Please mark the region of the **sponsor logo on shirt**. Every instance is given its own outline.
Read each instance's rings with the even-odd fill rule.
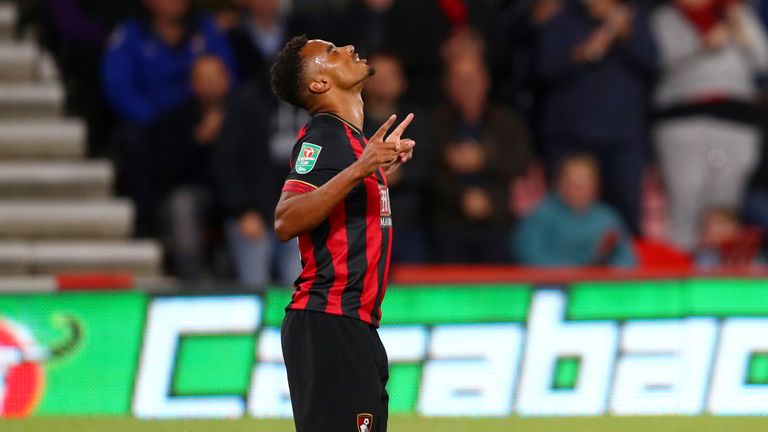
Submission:
[[[381,227],[392,227],[391,209],[390,204],[390,199],[388,190],[387,186],[383,185],[379,185],[380,205],[380,209]]]

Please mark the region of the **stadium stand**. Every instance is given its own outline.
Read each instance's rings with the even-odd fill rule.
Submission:
[[[133,205],[128,201],[111,197],[114,169],[110,161],[86,159],[86,132],[82,121],[63,117],[64,93],[52,63],[32,42],[15,40],[12,34],[17,13],[13,5],[0,2],[0,281],[25,279],[38,281],[45,276],[55,279],[64,275],[88,273],[102,279],[105,275],[124,274],[153,278],[161,274],[162,251],[157,242],[131,240],[134,214]]]

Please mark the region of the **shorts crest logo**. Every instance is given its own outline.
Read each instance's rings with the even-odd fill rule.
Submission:
[[[305,174],[310,172],[314,168],[322,148],[323,147],[310,143],[306,142],[302,144],[295,166],[295,169],[298,174]]]
[[[368,413],[361,413],[357,415],[357,424],[358,432],[371,432],[373,427],[373,415]]]

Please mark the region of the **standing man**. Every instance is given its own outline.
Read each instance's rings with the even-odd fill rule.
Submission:
[[[303,270],[298,280],[282,326],[282,345],[297,432],[355,431],[386,432],[388,395],[385,388],[388,377],[388,359],[377,332],[381,314],[380,306],[385,292],[392,238],[392,222],[386,178],[412,157],[415,142],[400,137],[413,118],[412,113],[385,138],[396,117],[392,115],[368,141],[361,131],[364,119],[361,90],[374,70],[356,54],[353,46],[337,47],[331,43],[302,36],[291,39],[277,56],[271,72],[273,90],[282,100],[307,110],[313,117],[300,133],[292,154],[292,166],[275,212],[275,230],[280,240],[287,241],[298,236]]]

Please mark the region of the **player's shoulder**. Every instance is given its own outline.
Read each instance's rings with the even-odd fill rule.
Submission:
[[[335,127],[328,125],[316,125],[308,124],[305,128],[302,138],[308,138],[321,139],[325,141],[329,144],[336,143],[348,143],[349,139],[343,128]]]
[[[344,123],[333,117],[326,115],[315,115],[304,128],[307,135],[311,134],[317,136],[326,137],[330,139],[336,139],[343,142],[349,142],[349,137]]]
[[[320,117],[315,117],[306,125],[297,143],[297,147],[305,143],[310,143],[322,147],[331,151],[345,151],[350,149],[350,137],[343,124],[334,119],[327,119]]]

